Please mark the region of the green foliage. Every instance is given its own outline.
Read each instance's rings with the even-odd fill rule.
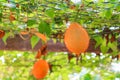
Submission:
[[[3,40],[5,44],[8,37],[14,37],[14,34],[18,34],[19,32],[20,31],[25,29],[26,28],[33,28],[37,29],[40,33],[46,34],[49,38],[53,32],[57,33],[58,29],[62,31],[66,31],[66,25],[67,21],[74,22],[74,21],[78,22],[82,25],[87,29],[89,34],[96,42],[95,48],[96,48],[100,47],[101,53],[105,53],[99,57],[95,55],[90,54],[84,55],[82,54],[83,58],[82,63],[78,62],[80,64],[76,65],[76,59],[75,57],[71,59],[70,63],[68,63],[68,61],[67,54],[62,52],[57,53],[53,52],[49,52],[46,57],[42,57],[42,58],[47,60],[49,63],[53,65],[52,70],[52,72],[47,75],[44,79],[45,80],[69,80],[73,78],[75,78],[72,80],[75,80],[77,76],[78,78],[76,79],[83,80],[115,80],[115,78],[120,78],[120,74],[110,70],[109,71],[111,60],[110,56],[115,56],[119,54],[119,52],[117,46],[118,45],[116,41],[106,43],[107,41],[101,35],[104,26],[111,27],[113,27],[120,26],[120,14],[119,16],[120,8],[120,4],[119,0],[99,0],[95,2],[92,0],[82,0],[82,4],[81,2],[76,4],[70,0],[9,0],[10,1],[8,4],[8,0],[4,0],[0,0],[0,29],[4,30],[6,31],[5,36],[1,39]],[[35,54],[31,52],[6,51],[0,51],[0,79],[5,80],[36,80],[30,73],[30,72],[35,61]],[[31,41],[32,49],[38,43],[39,39],[37,36],[32,36]],[[11,21],[9,20],[10,12],[12,12],[15,17],[16,21]],[[95,33],[94,30],[98,28],[99,33]],[[74,9],[70,9],[72,5],[76,5]],[[112,50],[111,54],[104,54],[109,52],[109,50]],[[21,25],[28,25],[25,27],[20,28]],[[4,56],[5,62],[1,60]],[[27,17],[27,21],[23,20]],[[19,4],[19,7],[16,6],[16,4]],[[23,56],[17,56],[18,54]]]
[[[55,14],[54,11],[56,10],[52,9],[49,9],[44,12],[51,18],[54,18]]]
[[[103,40],[101,36],[95,36],[94,39],[96,42],[95,48],[96,48],[101,45],[101,44]]]
[[[2,11],[0,9],[0,23],[2,20]]]
[[[108,45],[107,47],[106,39],[103,39],[102,43],[100,47],[102,53],[107,53],[109,49]]]
[[[39,32],[47,35],[50,35],[51,29],[49,24],[44,21],[42,21],[39,25]]]
[[[52,68],[52,72],[51,72],[42,80],[78,80],[76,79],[83,80],[102,80],[100,79],[107,80],[114,80],[116,78],[120,78],[119,73],[112,71],[108,69],[111,69],[111,63],[110,65],[111,60],[110,57],[106,57],[109,55],[103,55],[107,58],[101,60],[103,60],[104,61],[100,62],[100,59],[92,53],[93,54],[81,55],[83,56],[83,60],[82,64],[80,61],[78,65],[76,65],[76,60],[77,59],[73,58],[70,63],[68,63],[67,54],[62,52],[57,53],[51,52],[49,52],[46,57],[45,59],[51,64],[53,65]],[[31,52],[27,52],[9,51],[0,51],[0,79],[5,80],[27,80],[25,79],[33,80],[37,80],[32,76],[31,72],[33,65],[35,61],[35,53]],[[5,62],[4,63],[1,59],[1,57],[5,56],[4,57]],[[90,59],[88,57],[89,55]],[[116,63],[115,61],[114,63]]]
[[[86,74],[84,77],[84,80],[92,80],[91,75],[90,74]]]
[[[28,20],[27,22],[27,26],[31,26],[35,24],[36,24],[36,20],[31,19],[33,20]]]

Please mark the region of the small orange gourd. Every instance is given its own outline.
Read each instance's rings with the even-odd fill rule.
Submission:
[[[33,67],[32,72],[33,76],[37,79],[41,79],[45,77],[47,75],[49,68],[49,67],[48,63],[44,60],[40,60],[36,62],[35,63]]]
[[[69,27],[66,31],[64,36],[64,40],[65,44],[69,51],[75,53],[76,55],[80,55],[80,53],[85,52],[87,49],[89,45],[89,37],[87,32],[83,27],[78,24],[79,23],[73,22],[75,23],[71,23]]]

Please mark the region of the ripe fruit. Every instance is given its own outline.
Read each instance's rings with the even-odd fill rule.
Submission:
[[[65,33],[64,40],[65,44],[69,51],[75,53],[76,55],[80,55],[80,53],[85,52],[89,45],[89,38],[88,34],[84,28],[77,23],[73,22],[75,23],[71,23],[69,27],[66,31]]]
[[[0,30],[0,38],[2,38],[5,34],[6,33],[2,30]]]
[[[33,76],[37,79],[41,79],[45,77],[47,75],[49,68],[49,67],[48,63],[44,60],[40,60],[36,62],[35,62],[32,72]]]

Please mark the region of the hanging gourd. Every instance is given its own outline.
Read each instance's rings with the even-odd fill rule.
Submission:
[[[33,76],[37,79],[43,79],[47,74],[49,70],[49,64],[44,60],[40,60],[36,62],[35,63],[33,67],[32,72]]]
[[[69,27],[66,31],[64,36],[64,40],[65,44],[69,51],[75,53],[76,55],[80,55],[80,53],[85,52],[87,49],[89,45],[89,39],[90,39],[87,32],[82,26],[75,22],[73,23],[71,23]]]

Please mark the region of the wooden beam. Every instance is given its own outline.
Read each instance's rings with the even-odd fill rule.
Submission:
[[[7,45],[6,43],[6,46],[2,39],[0,39],[0,50],[11,50],[26,51],[36,51],[40,48],[42,44],[41,40],[39,40],[39,42],[35,45],[36,46],[32,49],[30,41],[30,38],[26,40],[23,40],[19,35],[15,35],[14,39],[13,37],[9,37],[6,41]],[[60,42],[61,41],[56,41],[56,43],[54,43],[52,39],[51,39],[47,41],[47,46],[48,44],[47,50],[53,52],[68,52],[67,47],[66,49],[65,44]],[[89,46],[87,50],[87,52],[94,52],[98,54],[101,52],[99,47],[97,48],[95,48],[95,46],[96,42],[92,39],[91,38]],[[23,37],[27,37],[29,36],[25,36]]]

